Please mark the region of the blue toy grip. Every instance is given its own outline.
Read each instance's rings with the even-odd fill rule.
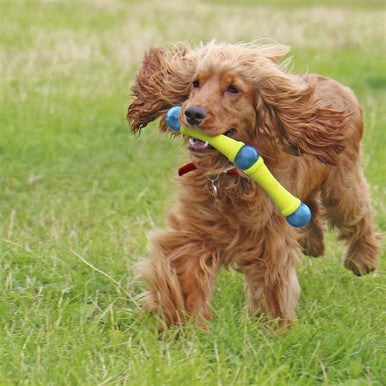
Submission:
[[[286,218],[289,224],[294,227],[298,228],[306,226],[310,221],[311,219],[311,211],[307,205],[303,203],[301,203],[299,207],[295,212],[288,216],[286,216]]]
[[[170,129],[172,129],[174,131],[180,131],[181,125],[179,121],[179,115],[181,108],[180,106],[175,106],[168,110],[168,111],[166,115],[166,122]]]

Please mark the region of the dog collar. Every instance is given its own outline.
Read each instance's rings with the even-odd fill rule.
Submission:
[[[196,165],[192,162],[193,163],[189,163],[183,166],[178,169],[178,174],[180,177],[192,171],[197,169]],[[229,169],[224,172],[225,173],[228,175],[237,175],[238,173],[237,168],[234,167]]]
[[[209,182],[212,189],[212,192],[215,199],[219,198],[218,197],[218,193],[217,182],[218,181],[221,174],[233,175],[237,175],[238,173],[237,168],[233,167],[230,167],[229,169],[215,176],[207,176]],[[179,176],[182,176],[192,171],[197,169],[196,165],[193,163],[189,163],[179,168],[178,173]]]

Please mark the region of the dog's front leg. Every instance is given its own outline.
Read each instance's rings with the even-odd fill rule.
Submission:
[[[297,276],[295,268],[295,264],[298,259],[297,243],[289,234],[286,241],[285,232],[280,234],[276,232],[267,233],[264,240],[256,251],[256,258],[245,264],[242,270],[246,278],[246,286],[249,297],[249,307],[250,313],[255,314],[264,315],[270,318],[277,319],[279,326],[286,325],[290,322],[295,319],[295,313],[300,290]]]
[[[150,240],[150,258],[142,263],[142,272],[148,284],[148,292],[146,302],[149,310],[161,316],[167,327],[173,324],[180,324],[192,317],[204,326],[204,321],[210,318],[209,303],[216,275],[218,270],[219,260],[215,251],[203,245],[202,240],[190,238],[186,233],[180,230],[171,230],[169,231],[159,231],[153,234]]]
[[[262,282],[256,282],[254,275],[248,275],[247,280],[247,289],[249,293],[249,309],[252,314],[264,315],[277,321],[280,327],[288,324],[295,319],[295,313],[300,289],[296,273],[294,267],[287,267],[279,276],[271,281],[270,279],[263,279]]]

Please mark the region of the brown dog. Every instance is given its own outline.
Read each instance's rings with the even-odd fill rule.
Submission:
[[[295,266],[300,250],[315,257],[324,254],[322,211],[329,224],[338,228],[340,237],[347,244],[344,265],[358,275],[376,270],[379,245],[374,230],[367,183],[360,166],[360,143],[363,133],[362,109],[352,91],[333,80],[317,75],[291,75],[284,66],[276,63],[289,49],[283,45],[211,44],[193,50],[186,43],[163,49],[154,48],[148,51],[133,87],[134,99],[129,107],[127,117],[133,131],[137,132],[159,116],[161,132],[167,130],[165,115],[171,106],[182,105],[180,119],[184,126],[193,126],[210,135],[226,134],[257,148],[271,171],[283,186],[312,209],[312,219],[308,226],[299,230],[291,227],[261,187],[240,171],[229,173],[230,163],[225,157],[205,143],[191,139],[186,141],[196,168],[180,178],[178,206],[170,218],[170,230],[155,232],[150,241],[150,259],[144,262],[142,268],[149,287],[147,305],[150,310],[161,315],[168,325],[182,322],[189,316],[199,319],[210,317],[209,303],[216,275],[222,265],[231,265],[246,276],[250,311],[262,313],[286,323],[294,318],[299,289]]]

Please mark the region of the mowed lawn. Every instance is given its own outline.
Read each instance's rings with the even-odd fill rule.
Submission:
[[[263,323],[248,316],[241,274],[224,270],[218,278],[212,304],[213,319],[207,332],[190,325],[183,329],[173,329],[162,337],[157,333],[157,320],[144,312],[141,303],[142,282],[135,277],[134,264],[147,255],[147,232],[165,225],[163,213],[174,201],[173,180],[185,157],[180,141],[157,133],[156,122],[145,129],[140,137],[130,135],[125,118],[131,86],[146,48],[156,45],[184,40],[192,44],[213,39],[234,42],[268,38],[292,46],[293,72],[318,72],[335,78],[353,89],[363,105],[366,127],[363,164],[370,185],[377,229],[382,233],[386,226],[385,200],[386,82],[385,4],[381,1],[204,1],[200,2],[80,1],[9,1],[0,1],[0,384],[63,385],[131,384],[140,385],[381,385],[386,383],[385,296],[386,283],[384,254],[377,272],[360,279],[341,267],[343,247],[333,230],[326,235],[326,256],[320,259],[302,258],[298,271],[302,289],[297,320],[287,334],[275,334]]]

